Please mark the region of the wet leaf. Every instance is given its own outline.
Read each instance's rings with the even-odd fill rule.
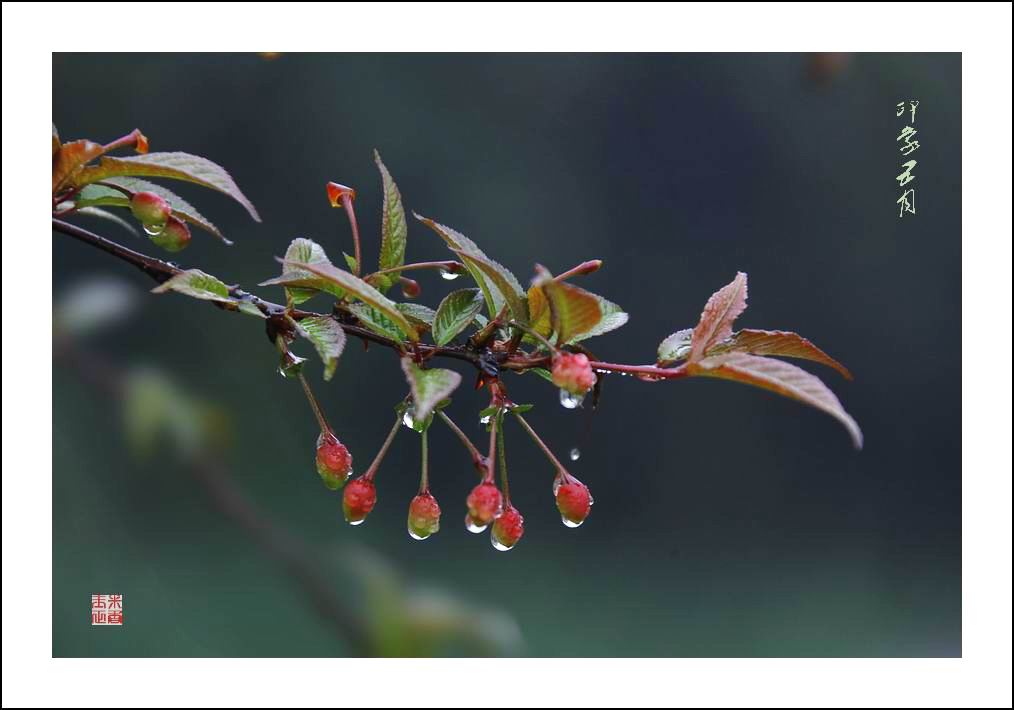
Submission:
[[[205,158],[181,152],[157,152],[140,155],[123,157],[104,156],[96,166],[88,167],[77,173],[72,182],[77,187],[115,177],[129,176],[140,177],[161,177],[192,182],[228,195],[241,204],[255,221],[261,221],[256,209],[224,168]]]
[[[826,412],[843,424],[848,431],[856,448],[861,449],[863,440],[861,430],[855,421],[844,409],[835,394],[817,377],[787,362],[743,353],[730,353],[707,357],[697,362],[688,363],[688,372],[692,375],[720,378],[753,385],[802,402]]]
[[[583,289],[564,282],[558,282],[551,279],[544,279],[541,284],[541,288],[548,302],[552,327],[556,333],[559,344],[570,342],[577,336],[588,332],[602,321],[602,313],[597,296]]]
[[[846,367],[805,338],[793,332],[744,329],[735,333],[727,340],[717,344],[709,350],[708,355],[730,352],[744,352],[756,355],[777,356],[804,359],[823,364],[836,370],[844,377],[849,380],[853,379],[852,375]]]
[[[114,223],[126,230],[135,236],[140,236],[139,232],[134,225],[125,219],[114,213],[99,207],[89,207],[88,206],[77,209],[76,214],[94,217],[106,220]]]
[[[152,293],[160,294],[172,291],[198,299],[234,304],[236,301],[229,294],[228,286],[217,278],[197,269],[192,269],[177,274],[152,290]]]
[[[297,263],[316,264],[331,264],[323,248],[312,240],[304,238],[297,238],[292,241],[286,251],[283,261],[281,276],[262,282],[259,286],[285,285],[287,294],[294,304],[298,305],[308,300],[319,292],[329,293],[337,298],[344,298],[345,290],[305,269],[296,268],[293,264]]]
[[[379,152],[374,151],[374,157],[382,178],[384,194],[382,213],[382,237],[379,264],[379,270],[393,269],[404,265],[407,236],[407,223],[399,189],[381,159]],[[395,279],[390,279],[387,288],[396,279],[396,274],[391,274]]]
[[[390,300],[375,288],[363,280],[348,272],[340,269],[329,263],[312,263],[293,261],[287,261],[286,265],[294,269],[307,271],[336,286],[380,312],[394,323],[405,335],[410,341],[417,341],[419,337],[415,328],[398,308],[394,302]]]
[[[336,370],[339,359],[346,345],[346,336],[344,331],[334,318],[327,316],[312,316],[300,320],[298,324],[300,334],[310,340],[324,364],[324,381],[330,381]]]
[[[422,369],[408,357],[403,357],[401,363],[412,393],[413,403],[413,418],[424,421],[439,403],[449,397],[460,384],[461,380],[460,374],[451,370],[435,368],[431,369]]]
[[[689,358],[691,362],[701,360],[711,347],[719,342],[728,338],[732,333],[732,326],[735,320],[746,308],[747,290],[747,275],[739,271],[734,280],[711,296],[703,311],[699,322],[694,330]]]
[[[481,311],[484,301],[483,297],[479,289],[461,289],[450,293],[442,301],[438,307],[433,324],[433,338],[435,343],[442,346],[450,342],[473,322],[477,314]]]
[[[382,312],[364,303],[356,303],[348,304],[347,308],[358,319],[363,326],[398,343],[405,343],[405,334],[395,323]]]
[[[53,156],[52,175],[52,192],[55,193],[60,189],[73,183],[75,177],[88,162],[103,154],[105,150],[103,146],[88,140],[83,139],[63,144]]]
[[[677,331],[663,340],[658,347],[657,354],[657,360],[660,365],[669,365],[685,358],[690,354],[692,340],[694,329],[690,328]]]
[[[427,331],[432,327],[436,314],[434,310],[421,304],[413,303],[399,303],[395,305],[414,325],[421,326]]]

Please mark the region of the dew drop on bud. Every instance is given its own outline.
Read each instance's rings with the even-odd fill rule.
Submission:
[[[513,545],[508,545],[501,541],[496,535],[494,531],[491,535],[491,543],[494,549],[498,551],[508,551],[512,549]]]
[[[484,425],[488,425],[490,423],[491,419],[491,415],[488,414],[483,416],[479,419],[480,424]]]
[[[447,281],[452,281],[458,278],[460,274],[454,271],[449,270],[442,267],[439,271],[441,278]]]
[[[352,526],[356,526],[360,525],[365,522],[365,518],[361,518],[363,519],[353,520],[347,520],[347,523]]]
[[[152,237],[155,237],[160,235],[164,232],[166,223],[162,223],[154,224],[143,224],[143,228],[146,234]]]
[[[575,528],[579,527],[583,524],[584,520],[576,521],[578,520],[573,520],[564,515],[561,515],[561,519],[564,525],[569,528]]]
[[[484,532],[489,526],[489,524],[482,524],[473,519],[471,515],[466,514],[465,519],[465,526],[467,531],[474,534],[478,534]]]
[[[420,541],[424,540],[430,537],[430,534],[420,534],[410,526],[408,526],[408,532],[411,538],[415,540]]]
[[[404,426],[410,429],[415,429],[415,420],[411,409],[406,409],[402,417],[402,422]]]
[[[569,456],[572,461],[576,461],[581,457],[581,452],[579,448],[575,447],[570,450]]]
[[[560,403],[564,408],[573,410],[580,406],[583,402],[585,396],[579,395],[575,395],[567,390],[560,388]]]

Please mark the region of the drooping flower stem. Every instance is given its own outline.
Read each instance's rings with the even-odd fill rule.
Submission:
[[[429,492],[428,479],[428,431],[421,432],[421,470],[419,494],[424,494]]]
[[[483,480],[485,482],[492,483],[495,479],[497,438],[498,428],[498,418],[495,414],[491,417],[490,424],[489,451],[486,463],[486,474]]]
[[[527,422],[522,415],[516,413],[513,415],[535,442],[559,473],[569,478],[570,476],[566,468],[552,452],[544,442]]]
[[[304,375],[300,371],[298,378],[316,419],[321,429],[321,434],[333,434],[333,431],[329,425],[323,412]]]
[[[469,452],[472,458],[473,464],[481,474],[485,474],[486,464],[485,458],[478,450],[468,437],[443,410],[438,410],[436,414],[455,434]]]
[[[396,274],[404,271],[416,269],[440,269],[456,273],[464,268],[460,262],[452,260],[440,261],[418,262],[387,269],[379,270],[369,274],[366,278],[379,275]]]
[[[395,418],[394,423],[381,448],[378,452],[375,458],[362,478],[366,480],[372,481],[380,465],[387,453],[395,437],[402,425],[402,421],[400,416]]]
[[[496,427],[501,483],[501,488],[503,493],[505,504],[510,505],[510,496],[509,487],[503,430],[502,426]],[[494,415],[494,421],[500,420],[505,412],[502,409]]]

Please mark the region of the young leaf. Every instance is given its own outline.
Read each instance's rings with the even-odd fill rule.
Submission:
[[[56,193],[59,189],[71,183],[76,174],[90,161],[103,154],[105,149],[102,145],[84,139],[63,144],[53,158],[52,171],[52,192]]]
[[[747,275],[739,271],[734,280],[712,295],[704,308],[699,322],[694,330],[689,358],[691,362],[699,361],[712,346],[731,335],[733,322],[746,309],[747,289]]]
[[[600,296],[593,294],[598,299],[602,317],[598,324],[593,327],[588,331],[580,334],[572,338],[570,342],[575,343],[610,332],[621,327],[627,323],[630,315],[623,311],[620,306]]]
[[[528,290],[527,295],[530,318],[530,327],[541,335],[548,338],[551,334],[553,329],[552,324],[549,303],[540,284],[536,283],[531,286]]]
[[[658,347],[657,358],[659,365],[668,365],[685,358],[690,353],[692,340],[694,329],[683,329],[673,333],[662,341]]]
[[[457,388],[461,381],[461,375],[454,371],[445,369],[422,369],[408,357],[403,357],[401,363],[412,392],[413,404],[413,418],[419,420],[425,420],[437,404],[448,397]]]
[[[290,262],[286,261],[286,266],[307,271],[340,288],[381,312],[398,326],[412,342],[418,341],[419,337],[416,330],[396,306],[396,304],[388,299],[375,288],[363,280],[328,263],[310,263],[294,261]]]
[[[235,299],[230,296],[228,286],[218,279],[198,269],[192,269],[177,274],[152,290],[152,293],[160,294],[172,291],[199,299],[227,303],[234,303]]]
[[[292,241],[286,251],[283,263],[282,276],[262,282],[261,286],[284,285],[289,298],[297,305],[303,303],[321,291],[329,293],[337,298],[342,298],[346,295],[344,290],[328,281],[304,269],[295,268],[292,263],[323,264],[330,265],[331,263],[322,247],[310,239],[298,238]]]
[[[312,316],[302,319],[299,323],[299,333],[311,341],[325,365],[324,372],[324,381],[330,381],[334,374],[340,357],[345,347],[346,341],[345,332],[334,318],[327,316]]]
[[[442,346],[448,343],[469,326],[483,306],[483,298],[479,289],[461,289],[450,293],[442,301],[438,307],[433,323],[433,338],[435,343]]]
[[[597,296],[583,289],[563,282],[558,282],[551,279],[544,279],[541,284],[541,288],[548,301],[551,319],[552,329],[556,332],[559,344],[567,343],[580,334],[588,332],[602,321],[602,313]]]
[[[688,372],[693,375],[721,378],[753,385],[802,402],[824,411],[837,419],[845,426],[852,438],[855,448],[861,449],[863,440],[861,430],[853,418],[846,412],[833,392],[817,377],[787,362],[743,353],[730,353],[722,355],[710,356],[696,362],[691,361],[688,365]]]
[[[744,352],[756,355],[778,356],[804,359],[823,364],[836,370],[849,381],[853,379],[852,375],[846,367],[805,338],[793,332],[744,329],[733,334],[731,338],[716,345],[709,350],[709,355],[731,352]]]
[[[387,270],[402,266],[404,262],[407,239],[407,223],[399,189],[382,161],[379,153],[375,149],[374,154],[376,164],[381,174],[384,193],[382,213],[382,238],[379,263],[379,270]]]
[[[140,236],[140,234],[133,224],[114,213],[98,207],[90,206],[86,206],[78,209],[75,213],[107,220],[116,224],[136,236]]]
[[[224,168],[205,158],[181,152],[157,152],[127,157],[103,156],[98,165],[83,169],[74,176],[73,184],[80,186],[121,176],[161,177],[192,182],[228,195],[245,207],[255,221],[262,221],[256,209]]]
[[[454,250],[470,270],[474,269],[480,272],[487,278],[488,282],[501,297],[501,301],[505,303],[510,311],[513,318],[523,324],[527,324],[529,317],[526,294],[515,276],[508,270],[498,263],[481,254],[470,254],[462,250]]]

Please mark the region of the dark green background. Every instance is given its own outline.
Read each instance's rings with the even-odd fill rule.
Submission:
[[[586,258],[603,258],[607,266],[582,284],[622,304],[633,316],[626,328],[590,343],[604,359],[646,363],[665,334],[694,324],[706,298],[740,269],[750,275],[750,305],[741,326],[798,330],[850,366],[856,382],[820,372],[865,430],[867,448],[858,454],[837,422],[815,411],[751,388],[713,381],[649,384],[611,377],[597,413],[563,411],[549,385],[535,378],[512,378],[512,395],[538,405],[528,418],[561,455],[577,443],[585,454],[573,468],[596,495],[591,521],[577,531],[561,527],[550,491],[552,470],[517,428],[507,431],[513,495],[528,524],[524,541],[505,555],[459,524],[473,472],[452,438],[436,427],[432,436],[434,490],[445,511],[442,533],[422,544],[405,535],[405,508],[417,484],[417,438],[403,432],[379,475],[379,505],[363,527],[340,523],[340,500],[322,489],[311,468],[315,425],[297,386],[274,375],[275,356],[256,322],[174,296],[142,298],[143,310],[127,325],[90,344],[118,362],[154,364],[233,414],[236,445],[228,459],[240,484],[270,514],[320,549],[323,567],[351,542],[368,546],[404,575],[509,613],[524,634],[523,653],[539,655],[806,656],[960,655],[960,55],[858,55],[827,83],[810,80],[805,55],[281,55],[54,55],[54,121],[64,137],[107,141],[140,126],[156,150],[187,150],[225,164],[265,218],[257,225],[223,196],[179,187],[237,243],[230,249],[200,233],[179,261],[248,287],[277,273],[274,257],[297,235],[318,239],[333,256],[351,248],[347,227],[323,196],[327,179],[354,185],[368,258],[376,258],[380,190],[370,150],[379,148],[409,207],[459,229],[526,281],[536,260],[556,272]],[[59,366],[54,374],[54,655],[339,655],[346,652],[283,573],[216,511],[171,454],[141,463],[127,455],[117,408]],[[405,385],[391,352],[349,347],[333,383],[318,386],[324,407],[363,470],[387,431],[392,407]],[[897,219],[897,101],[919,98],[918,215]],[[84,275],[114,272],[143,289],[151,285],[128,267],[54,234],[55,291]],[[120,630],[88,626],[88,594],[99,591],[124,593],[128,624]],[[413,222],[409,235],[409,259],[446,258],[437,236]],[[478,439],[481,396],[464,387],[450,410]],[[423,302],[433,305],[451,286],[423,276]],[[329,572],[340,595],[355,575],[339,565]],[[119,238],[116,228],[89,220],[88,225]]]

